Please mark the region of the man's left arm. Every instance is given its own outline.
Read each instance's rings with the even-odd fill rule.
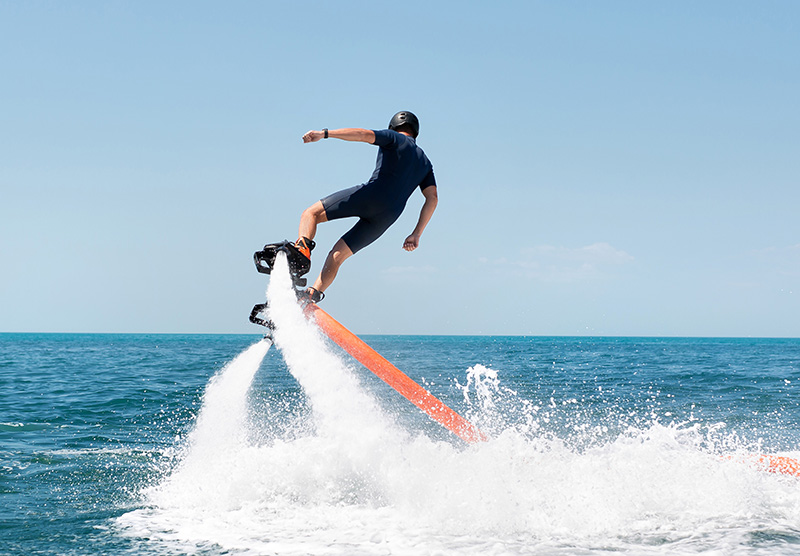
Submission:
[[[425,200],[421,210],[418,222],[412,234],[407,237],[404,243],[403,248],[408,251],[414,251],[419,245],[420,238],[424,230],[431,218],[438,204],[438,198],[437,187],[433,184],[421,190]]]
[[[317,142],[324,138],[335,138],[348,141],[354,141],[374,144],[375,140],[375,135],[374,131],[360,128],[341,128],[343,129],[325,130],[320,131],[312,130],[307,132],[303,137],[304,143]]]

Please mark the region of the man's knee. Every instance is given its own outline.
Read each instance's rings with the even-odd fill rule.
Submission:
[[[325,215],[325,211],[323,206],[320,202],[316,202],[316,203],[305,209],[302,214],[301,218],[305,219],[312,220],[317,223],[326,221]]]

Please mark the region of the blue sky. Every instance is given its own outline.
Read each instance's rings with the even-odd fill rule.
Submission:
[[[346,263],[322,307],[358,333],[729,336],[800,336],[800,112],[800,5],[795,2],[312,2],[136,2],[0,2],[0,331],[259,333],[246,319],[252,304],[263,301],[267,279],[255,272],[251,254],[268,242],[295,238],[300,211],[320,197],[367,180],[374,166],[375,146],[332,141],[303,145],[301,135],[309,129],[344,127],[384,128],[396,110],[413,110],[421,119],[420,143],[436,166],[440,206],[414,254],[400,249],[417,218],[423,196],[413,196],[404,215],[382,239]],[[312,275],[317,273],[326,252],[352,221],[320,226]]]

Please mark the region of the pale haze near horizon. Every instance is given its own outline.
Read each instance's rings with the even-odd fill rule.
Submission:
[[[251,254],[268,242],[295,238],[300,211],[328,193],[367,181],[374,167],[376,146],[330,140],[304,146],[300,136],[309,129],[345,127],[385,128],[393,112],[412,109],[422,121],[419,142],[435,166],[441,204],[414,254],[400,249],[418,216],[423,197],[416,192],[402,217],[380,240],[346,263],[321,306],[357,333],[800,337],[799,123],[800,67],[799,4],[788,2],[567,3],[335,3],[204,2],[0,3],[0,308],[0,332],[74,332],[261,333],[246,320],[253,303],[263,302],[267,279],[255,271]],[[317,274],[327,251],[353,220],[320,225],[311,278]]]

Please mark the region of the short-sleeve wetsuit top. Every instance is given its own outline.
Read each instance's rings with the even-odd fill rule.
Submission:
[[[397,220],[404,209],[408,199],[418,186],[421,190],[436,185],[432,164],[413,138],[392,130],[375,130],[375,143],[379,148],[375,170],[368,182],[332,194],[321,200],[328,220],[332,220],[349,217],[359,217],[359,221],[341,237],[354,254],[376,240]]]

